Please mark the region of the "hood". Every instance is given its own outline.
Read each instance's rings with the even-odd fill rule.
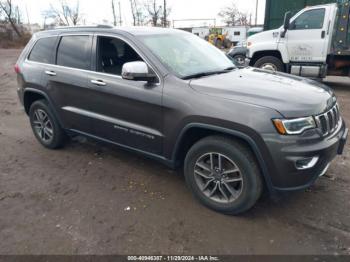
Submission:
[[[276,41],[277,41],[280,30],[281,29],[273,29],[275,30],[270,30],[261,32],[248,37],[247,42],[249,42],[253,43],[256,41],[260,42],[267,41],[271,41],[271,39],[276,39]]]
[[[312,80],[282,73],[278,73],[255,68],[247,68],[239,70],[237,69],[229,73],[214,75],[197,79],[190,81],[190,86],[197,91],[208,95],[222,98],[261,106],[273,109],[277,111],[287,118],[300,117],[313,115],[317,115],[325,111],[335,103],[335,98],[331,89],[325,85]]]

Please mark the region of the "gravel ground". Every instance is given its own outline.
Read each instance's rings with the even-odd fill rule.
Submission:
[[[15,77],[13,66],[20,51],[0,49],[0,231],[0,254],[272,254],[350,254],[350,159],[350,149],[347,143],[344,155],[336,158],[326,176],[320,178],[314,186],[306,191],[290,194],[277,201],[264,198],[249,212],[239,217],[228,216],[216,213],[202,206],[195,201],[186,187],[182,176],[158,163],[124,151],[120,149],[99,144],[81,138],[71,142],[63,150],[51,151],[41,147],[32,134],[27,117],[23,111],[17,98]],[[350,123],[350,80],[329,79],[328,83],[334,88],[339,100],[343,117]]]

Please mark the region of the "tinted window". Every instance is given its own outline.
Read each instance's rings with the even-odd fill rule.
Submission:
[[[121,75],[122,68],[124,64],[128,62],[139,61],[143,61],[143,59],[135,52],[133,48],[122,40],[117,38],[105,37],[98,37],[98,48],[97,55],[98,53],[97,62],[97,71],[102,72],[108,73],[116,75]]]
[[[43,38],[38,40],[34,46],[28,58],[29,60],[44,63],[53,63],[53,52],[55,43],[57,38],[55,37],[49,37],[47,38]]]
[[[317,29],[321,29],[323,26],[325,14],[325,9],[323,8],[321,9],[316,9],[307,11],[301,14],[292,22],[291,27],[292,30],[296,30]]]
[[[57,65],[76,68],[81,69],[90,69],[90,64],[91,42],[91,36],[63,36],[60,42],[57,53]]]

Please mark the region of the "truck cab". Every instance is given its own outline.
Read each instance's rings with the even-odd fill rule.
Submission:
[[[349,1],[342,1],[342,3],[337,3],[314,6],[304,8],[292,17],[288,11],[285,15],[284,24],[277,29],[263,32],[252,36],[248,38],[247,43],[248,50],[247,54],[249,65],[265,69],[290,73],[295,75],[319,78],[323,78],[327,75],[331,75],[350,76],[350,51],[349,10]]]

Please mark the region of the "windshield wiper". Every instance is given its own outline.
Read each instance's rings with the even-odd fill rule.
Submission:
[[[206,76],[214,75],[217,74],[221,74],[229,72],[237,67],[232,66],[230,67],[228,67],[222,70],[213,71],[203,72],[198,73],[194,74],[188,75],[182,78],[182,79],[186,80],[196,78],[200,78]]]

